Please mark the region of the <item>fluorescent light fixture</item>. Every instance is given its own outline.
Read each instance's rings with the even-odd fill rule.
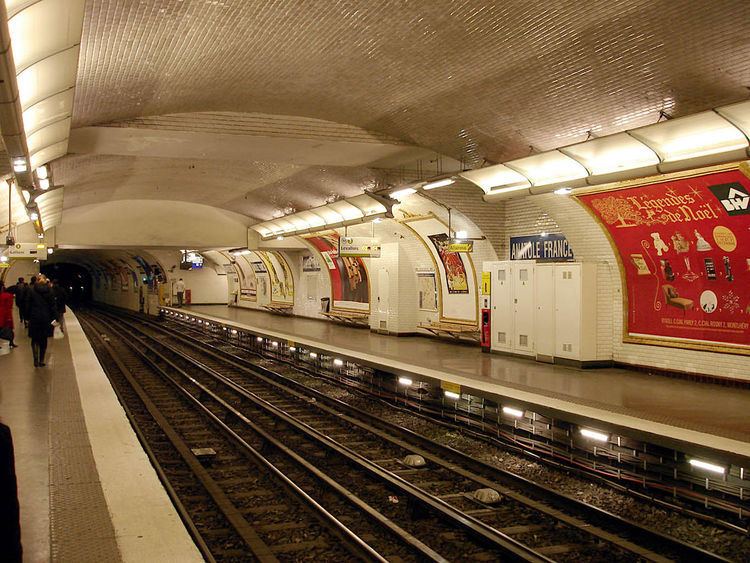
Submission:
[[[50,255],[54,253],[54,249],[52,248],[48,248],[47,251],[49,255]]]
[[[256,337],[256,341],[261,342],[263,341],[263,338],[261,336],[257,336],[259,337]]]
[[[36,174],[39,179],[42,180],[48,179],[48,171],[47,166],[41,166],[36,169]]]
[[[726,468],[718,465],[703,461],[695,459],[690,459],[689,464],[694,467],[702,469],[716,473],[724,474],[726,472]]]
[[[524,411],[522,410],[510,407],[503,407],[502,409],[503,413],[504,413],[517,418],[523,417],[524,413]]]
[[[632,136],[648,146],[661,156],[664,162],[672,162],[722,153],[748,148],[748,140],[741,131],[714,111],[706,111],[694,115],[678,118],[639,128],[629,132]]]
[[[290,346],[289,349],[290,352],[296,352],[296,347],[292,346]]]
[[[405,377],[399,377],[398,379],[398,383],[405,386],[409,386],[413,384],[413,383],[412,379]]]
[[[238,331],[236,329],[232,329],[231,332],[231,334],[236,335],[238,334]]]
[[[390,197],[399,201],[406,197],[414,194],[417,190],[413,188],[405,188],[400,190],[395,191],[389,194],[389,198]]]
[[[18,173],[22,173],[27,172],[28,168],[28,164],[25,158],[13,158],[13,168],[14,172]]]
[[[585,437],[598,441],[603,442],[607,442],[609,439],[609,435],[604,433],[584,428],[579,431]]]
[[[50,182],[49,179],[45,178],[46,179],[39,179],[39,186],[41,190],[48,190],[50,186]]]
[[[0,262],[7,263],[9,260],[8,256],[2,255],[0,255]]]
[[[344,364],[343,360],[337,358],[333,360],[333,363],[334,365],[339,367],[344,365]]]
[[[468,234],[467,231],[463,230],[460,230],[455,232],[455,238],[458,239],[464,239],[468,238]]]
[[[587,170],[575,160],[556,150],[555,150],[507,162],[507,166],[517,171],[532,182],[532,187],[537,187],[586,178],[588,174]]]
[[[573,190],[569,187],[563,187],[556,189],[553,193],[557,195],[566,195],[570,194]]]
[[[421,187],[425,190],[429,190],[447,186],[456,182],[453,178],[447,178],[440,180],[429,182]]]
[[[318,357],[318,354],[314,352],[310,352],[309,356],[314,359]]]
[[[564,153],[582,163],[594,176],[621,172],[640,168],[651,167],[659,164],[659,157],[653,150],[627,133],[616,133],[559,149]]]
[[[37,212],[33,211],[29,213],[29,219],[32,221],[36,221],[39,219],[39,215]]]
[[[444,396],[447,398],[451,399],[456,400],[460,399],[460,394],[452,391],[444,391]]]
[[[271,344],[274,347],[278,347],[279,343],[276,341],[272,341]]]
[[[530,182],[521,174],[503,165],[499,164],[474,170],[463,172],[459,175],[477,185],[486,193],[492,192],[501,193],[526,189],[531,186]]]

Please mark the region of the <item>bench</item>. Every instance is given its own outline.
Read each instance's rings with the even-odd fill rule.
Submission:
[[[449,336],[458,340],[463,338],[467,338],[479,342],[480,340],[480,334],[478,328],[473,325],[467,325],[455,323],[437,322],[430,322],[428,323],[420,323],[417,327],[429,332],[438,337]]]
[[[271,312],[276,314],[289,316],[292,315],[293,307],[292,305],[285,305],[264,305],[263,308]]]
[[[321,312],[322,315],[334,321],[354,326],[361,326],[369,324],[369,313],[359,312],[339,311]]]

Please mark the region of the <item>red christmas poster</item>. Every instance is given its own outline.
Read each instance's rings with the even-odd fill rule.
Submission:
[[[577,197],[599,219],[619,254],[626,284],[627,340],[723,350],[750,355],[750,179],[741,169],[728,170]]]

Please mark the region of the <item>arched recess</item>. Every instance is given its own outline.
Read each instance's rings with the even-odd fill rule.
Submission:
[[[599,322],[598,345],[611,351],[614,361],[633,365],[750,380],[746,357],[703,351],[628,343],[623,342],[625,313],[623,299],[624,282],[621,277],[616,256],[602,228],[575,198],[546,194],[524,198],[531,205],[535,205],[554,219],[570,242],[577,260],[598,262],[598,316]]]

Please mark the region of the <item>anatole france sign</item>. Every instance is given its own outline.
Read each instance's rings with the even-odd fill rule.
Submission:
[[[510,260],[537,260],[566,261],[574,259],[574,255],[567,240],[564,235],[556,234],[540,234],[536,235],[511,237],[510,242]]]

